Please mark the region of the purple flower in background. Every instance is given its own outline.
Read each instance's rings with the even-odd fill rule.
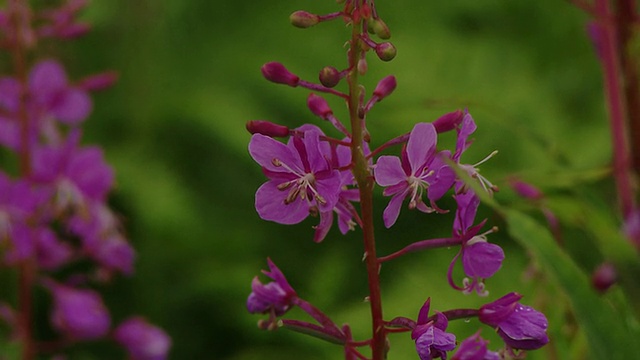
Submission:
[[[491,277],[500,269],[505,256],[503,250],[497,245],[489,243],[486,238],[486,233],[478,235],[479,231],[485,223],[483,220],[479,225],[473,226],[480,201],[478,197],[470,189],[465,193],[461,193],[454,195],[458,206],[453,227],[455,237],[462,240],[462,244],[460,252],[455,256],[450,265],[448,273],[449,282],[453,288],[469,293],[475,291],[482,296],[489,295],[484,286],[484,279]],[[461,257],[464,271],[468,278],[464,279],[463,287],[456,286],[452,277],[453,267],[458,258]]]
[[[549,340],[546,332],[548,325],[547,319],[543,314],[528,306],[521,305],[518,301],[522,298],[522,295],[515,293],[510,293],[491,303],[483,305],[479,310],[479,320],[482,322],[495,328],[499,334],[510,348],[526,350],[535,350],[545,345]]]
[[[92,202],[86,210],[71,217],[67,223],[70,231],[81,238],[84,252],[93,258],[102,266],[108,270],[116,270],[128,275],[133,274],[133,264],[135,257],[135,251],[123,236],[120,228],[120,224],[115,215],[108,207],[101,203],[97,202]]]
[[[293,300],[298,297],[295,291],[289,284],[283,274],[272,261],[268,258],[268,264],[270,271],[263,270],[263,273],[274,281],[266,284],[261,283],[257,276],[252,280],[252,291],[247,300],[247,308],[250,313],[262,313],[273,312],[274,315],[279,316],[287,312],[293,304]]]
[[[53,310],[51,316],[51,321],[54,328],[58,331],[66,336],[75,340],[91,340],[103,337],[107,334],[110,328],[110,316],[99,294],[93,290],[85,289],[78,289],[49,281],[44,284],[49,288],[53,297]]]
[[[416,324],[411,334],[412,339],[416,342],[416,349],[421,360],[430,360],[436,358],[441,358],[446,359],[446,351],[452,351],[456,346],[456,340],[455,335],[445,332],[448,324],[448,319],[441,313],[437,312],[435,320],[430,320],[428,315],[430,307],[430,297],[424,304],[420,310]]]
[[[43,191],[34,190],[30,184],[24,180],[12,180],[2,172],[0,170],[0,244],[8,241],[8,245],[4,255],[4,260],[8,263],[13,264],[26,258],[31,257],[36,249],[35,232],[37,231],[30,226],[29,221],[34,221],[34,215],[47,198],[47,193]]]
[[[326,143],[321,143],[320,138],[323,134],[318,129],[308,129],[303,132],[303,136],[292,136],[286,145],[270,137],[259,134],[253,134],[249,146],[249,151],[254,160],[260,164],[269,180],[257,190],[255,203],[256,209],[261,218],[283,224],[295,224],[301,222],[311,213],[325,212],[332,211],[338,200],[342,184],[342,179],[338,170],[332,169],[330,162],[326,155],[328,151]]]
[[[640,209],[635,209],[626,217],[623,227],[623,233],[628,237],[631,242],[636,248],[640,249]]]
[[[375,169],[376,182],[381,186],[385,187],[383,194],[392,197],[383,214],[384,223],[387,228],[391,227],[397,220],[401,206],[405,198],[409,197],[409,208],[427,212],[438,210],[435,201],[441,198],[452,185],[455,179],[455,173],[444,162],[436,152],[437,133],[433,125],[429,123],[417,123],[410,134],[407,145],[402,152],[402,159],[395,156],[382,156],[378,159]],[[432,207],[426,205],[423,201],[425,191]]]
[[[134,317],[126,320],[117,327],[114,332],[114,339],[126,349],[131,360],[162,360],[166,359],[172,342],[169,336],[161,329],[149,323],[144,319],[140,317]]]
[[[489,351],[487,348],[488,341],[484,339],[480,336],[480,330],[473,335],[462,342],[458,350],[451,360],[501,360],[500,356],[497,352]]]

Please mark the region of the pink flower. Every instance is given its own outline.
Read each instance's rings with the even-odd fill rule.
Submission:
[[[75,340],[91,340],[103,337],[107,334],[110,328],[110,316],[99,294],[93,290],[85,289],[78,289],[50,281],[46,285],[52,293],[53,299],[53,310],[51,316],[51,321],[54,328],[63,334]]]
[[[133,317],[125,321],[118,326],[114,333],[114,339],[126,349],[129,355],[131,360],[163,360],[167,358],[172,343],[170,337],[161,329],[148,323],[146,320],[140,317]]]

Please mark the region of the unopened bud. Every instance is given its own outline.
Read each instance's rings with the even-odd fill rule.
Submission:
[[[115,71],[109,71],[89,76],[84,78],[78,83],[78,87],[84,90],[91,91],[98,91],[106,89],[112,86],[119,79],[119,74]]]
[[[379,101],[391,94],[395,89],[397,85],[396,79],[392,74],[380,80],[373,93],[373,94]]]
[[[527,183],[516,178],[517,179],[510,179],[509,183],[513,190],[520,196],[526,199],[533,200],[537,200],[543,198],[544,194],[536,187],[531,184]]]
[[[388,42],[384,42],[377,45],[375,49],[377,56],[383,61],[391,61],[396,56],[397,52],[396,48],[395,47],[392,43]]]
[[[329,115],[333,113],[331,109],[328,104],[324,98],[313,93],[311,93],[308,97],[307,101],[307,105],[311,112],[317,116],[324,119]]]
[[[464,116],[464,112],[460,109],[446,114],[441,116],[432,123],[435,128],[437,133],[443,133],[454,129],[461,123]]]
[[[312,14],[308,12],[304,11],[296,11],[290,15],[290,21],[293,26],[300,28],[307,28],[318,24],[320,20],[318,15]]]
[[[391,36],[390,31],[388,27],[384,21],[380,19],[374,19],[370,21],[369,20],[368,26],[369,25],[370,32],[375,33],[378,37],[379,38],[385,40],[389,39]]]
[[[339,71],[335,68],[330,66],[326,66],[320,71],[319,76],[319,80],[323,86],[330,88],[335,87],[339,83],[340,79],[340,75]]]
[[[592,284],[595,289],[601,293],[603,293],[609,289],[617,280],[617,273],[615,267],[611,263],[605,262],[598,266],[594,271],[592,275]]]
[[[264,77],[268,80],[275,83],[288,85],[294,87],[298,85],[299,81],[299,77],[293,74],[286,69],[281,63],[275,62],[270,62],[262,66],[261,70]]]
[[[246,129],[252,134],[260,134],[271,137],[287,137],[289,134],[289,130],[286,126],[273,123],[268,121],[260,120],[252,120],[247,122]]]
[[[368,67],[367,62],[365,58],[360,58],[357,64],[357,68],[359,75],[364,76],[366,73],[368,69]]]

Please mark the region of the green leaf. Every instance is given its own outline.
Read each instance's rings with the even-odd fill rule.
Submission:
[[[635,358],[640,351],[640,347],[636,341],[640,336],[637,330],[631,327],[621,314],[614,310],[611,304],[599,296],[591,287],[587,276],[555,241],[547,229],[528,216],[517,211],[508,209],[498,209],[504,216],[509,226],[509,234],[523,246],[532,252],[546,272],[562,288],[569,299],[578,322],[584,330],[594,359],[628,359]],[[630,314],[623,308],[624,316]]]

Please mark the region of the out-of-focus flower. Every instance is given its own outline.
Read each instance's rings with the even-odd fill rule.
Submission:
[[[86,289],[78,289],[65,285],[56,283],[52,281],[48,281],[45,285],[49,288],[53,297],[53,308],[51,316],[51,321],[54,328],[61,333],[70,338],[76,340],[91,340],[100,338],[106,336],[109,330],[111,322],[109,313],[98,293],[92,290]]]
[[[172,343],[170,337],[161,329],[149,323],[144,319],[140,317],[134,317],[126,320],[118,326],[114,332],[114,339],[126,349],[131,360],[163,360],[167,358]]]

